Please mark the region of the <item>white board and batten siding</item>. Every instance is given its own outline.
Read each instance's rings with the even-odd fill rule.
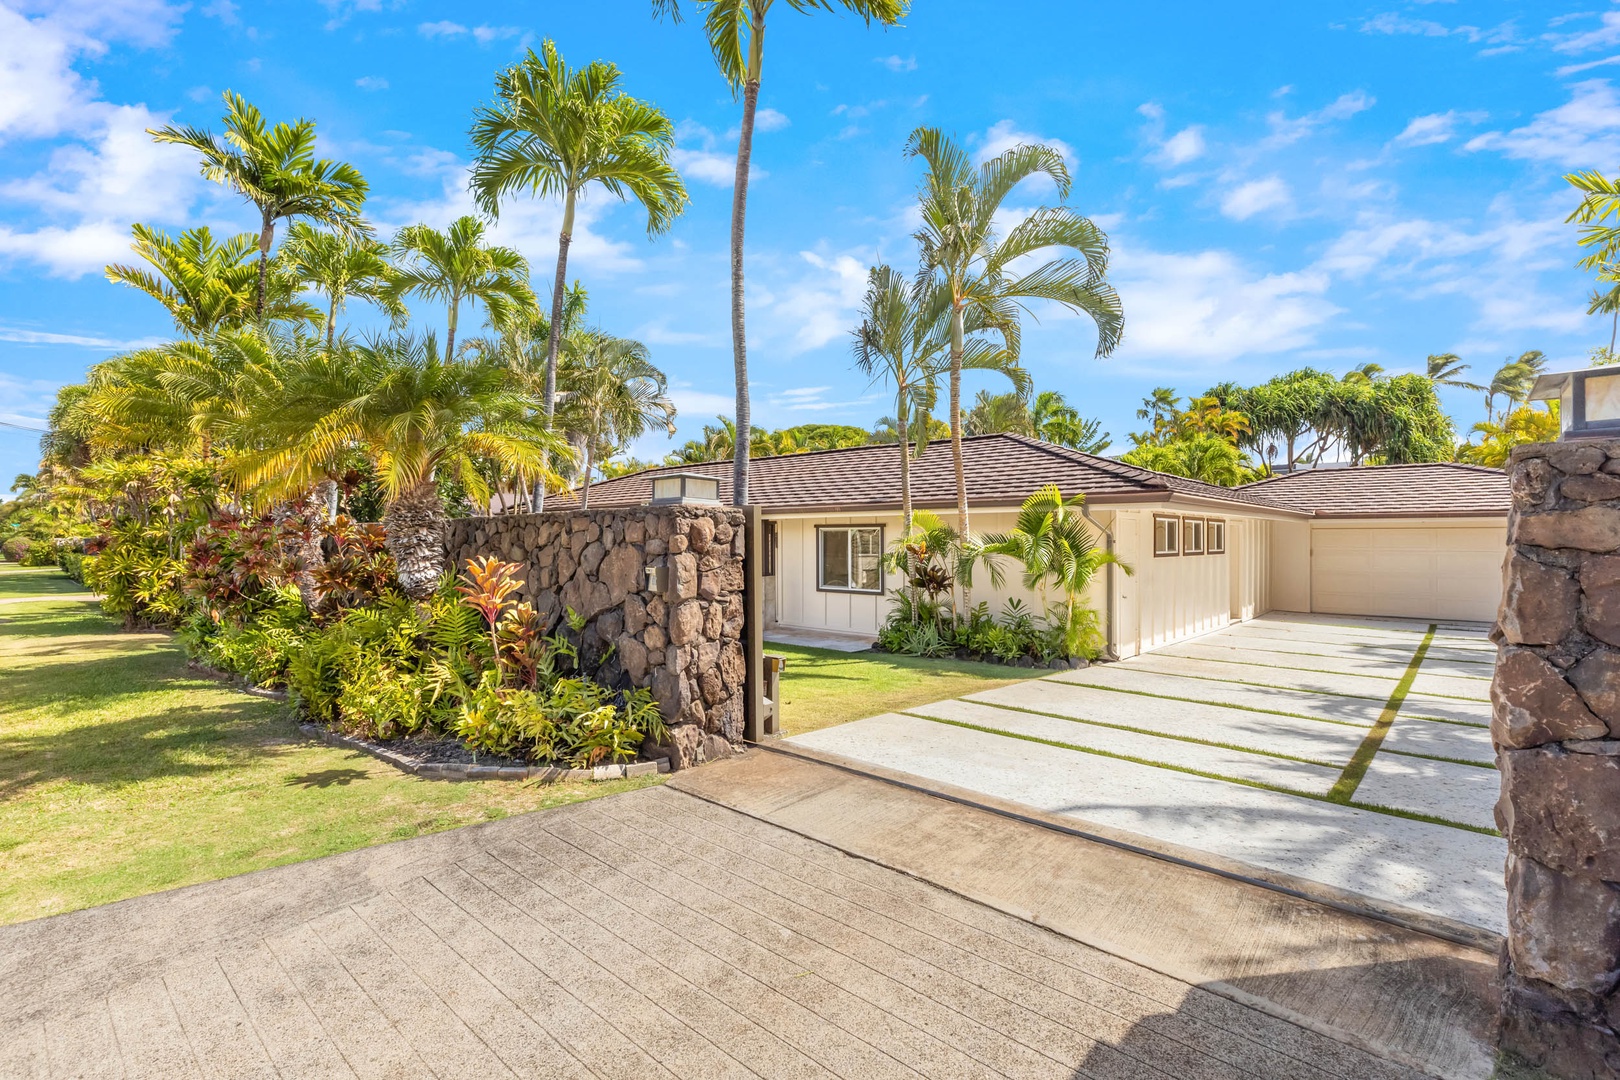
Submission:
[[[1426,619],[1495,620],[1501,596],[1501,568],[1506,550],[1506,525],[1502,520],[1452,519],[1416,519],[1408,522],[1384,521],[1313,521],[1310,533],[1310,611],[1329,614],[1372,615]]]
[[[1271,521],[1197,510],[1182,511],[1187,516],[1219,519],[1226,522],[1226,553],[1155,558],[1153,551],[1153,510],[1097,508],[1093,517],[1115,534],[1116,552],[1135,574],[1114,571],[1114,651],[1123,658],[1263,614],[1272,608],[1269,581]],[[890,611],[892,591],[900,585],[894,574],[884,576],[885,595],[818,589],[817,526],[881,525],[886,546],[900,534],[899,515],[773,517],[778,539],[777,574],[767,581],[769,622],[787,628],[874,636]],[[976,574],[972,602],[986,601],[993,613],[1001,613],[1009,599],[1016,598],[1037,614],[1043,610],[1043,597],[1023,588],[1016,567],[1004,563],[1005,581],[997,588],[982,569]],[[1015,511],[974,511],[971,524],[978,535],[1008,530],[1015,526]],[[1106,610],[1107,571],[1096,576],[1086,601],[1101,614]]]
[[[1115,650],[1123,659],[1263,614],[1271,608],[1269,589],[1269,545],[1271,521],[1222,513],[1179,508],[1171,510],[1120,510],[1116,516],[1117,552],[1135,573],[1116,573]],[[1216,519],[1226,523],[1226,551],[1218,554],[1154,555],[1154,518],[1163,517]]]

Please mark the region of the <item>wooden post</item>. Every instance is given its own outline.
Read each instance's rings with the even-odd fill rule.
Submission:
[[[743,636],[746,670],[744,739],[750,742],[760,743],[765,735],[765,685],[763,627],[763,526],[758,506],[750,505],[741,508],[745,515],[746,543],[744,555],[745,586],[744,591],[745,617]]]

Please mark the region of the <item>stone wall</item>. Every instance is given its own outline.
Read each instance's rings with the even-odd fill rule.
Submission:
[[[678,504],[674,506],[459,519],[449,523],[446,551],[458,573],[470,558],[490,555],[523,565],[524,588],[514,598],[531,602],[552,628],[561,625],[566,608],[585,618],[582,657],[585,669],[607,685],[650,688],[672,732],[669,744],[643,748],[648,757],[668,757],[677,769],[728,755],[743,742],[747,661],[744,652],[746,519],[743,510]],[[663,572],[662,588],[649,588],[648,567]]]
[[[1620,1076],[1620,822],[1620,439],[1525,446],[1515,449],[1509,467],[1513,497],[1502,606],[1495,634],[1500,654],[1493,684],[1493,735],[1503,787],[1495,815],[1509,846],[1507,873],[1509,932],[1503,963],[1504,987],[1500,1035],[1502,1047],[1560,1077]]]

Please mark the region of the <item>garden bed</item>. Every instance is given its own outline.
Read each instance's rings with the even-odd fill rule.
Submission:
[[[527,780],[549,783],[570,780],[616,780],[669,772],[670,765],[667,758],[629,763],[614,763],[585,768],[537,765],[514,759],[475,755],[456,737],[408,738],[383,743],[342,733],[308,722],[299,725],[303,732],[327,744],[358,750],[414,775],[445,780]]]

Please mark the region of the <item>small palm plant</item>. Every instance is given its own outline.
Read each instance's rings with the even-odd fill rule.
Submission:
[[[1094,574],[1106,565],[1118,565],[1128,575],[1134,571],[1111,552],[1097,546],[1080,513],[1084,495],[1064,497],[1056,484],[1043,486],[1024,501],[1012,531],[984,536],[977,546],[977,555],[982,559],[1010,558],[1022,566],[1024,587],[1040,592],[1044,604],[1049,583],[1057,586],[1065,597],[1061,614],[1070,656],[1094,651],[1094,644],[1085,640],[1094,634],[1094,624],[1082,602]]]
[[[203,129],[167,127],[147,131],[157,142],[183,145],[200,154],[202,176],[237,192],[260,212],[258,287],[254,313],[261,318],[265,316],[270,253],[277,221],[304,218],[356,236],[369,230],[359,213],[369,189],[359,170],[347,163],[315,158],[315,122],[307,120],[268,126],[261,112],[240,95],[226,91],[225,135],[221,138]]]

